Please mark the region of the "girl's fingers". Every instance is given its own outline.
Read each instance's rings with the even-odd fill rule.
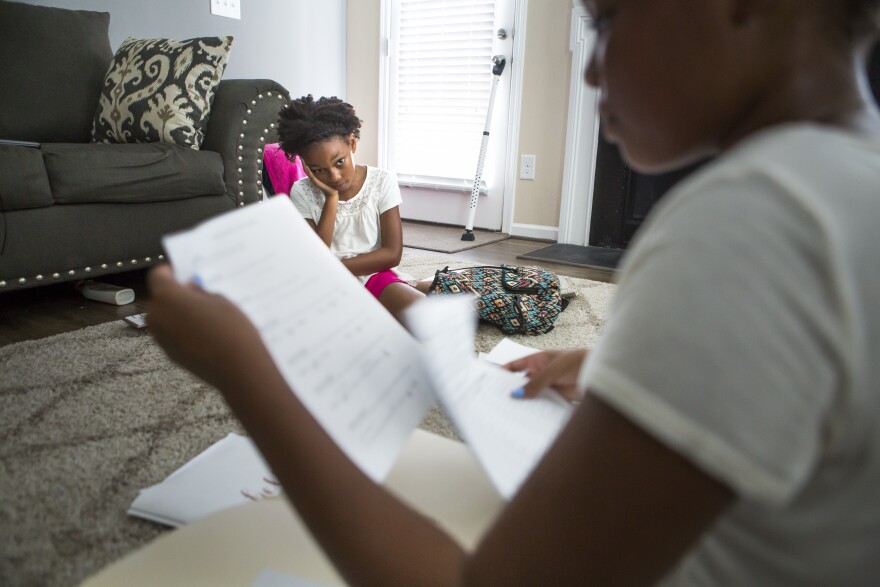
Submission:
[[[523,387],[513,391],[511,397],[527,399],[536,396],[541,390],[550,388],[555,390],[568,399],[576,399],[577,393],[575,382],[586,351],[570,351],[553,355],[543,368],[530,372],[531,378]]]
[[[541,366],[550,361],[551,351],[541,351],[530,355],[516,359],[507,363],[502,367],[508,370],[516,372],[524,371],[531,372],[540,370]]]

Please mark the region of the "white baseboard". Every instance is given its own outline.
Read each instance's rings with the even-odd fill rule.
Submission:
[[[515,223],[511,225],[510,236],[554,242],[558,242],[559,228],[552,226]]]

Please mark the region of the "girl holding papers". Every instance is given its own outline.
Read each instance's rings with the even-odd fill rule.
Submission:
[[[868,585],[880,578],[880,393],[880,283],[873,268],[880,253],[880,117],[866,87],[865,56],[880,27],[880,0],[585,0],[597,32],[595,52],[586,72],[587,82],[601,90],[602,128],[635,169],[658,172],[711,156],[716,159],[672,190],[652,213],[627,253],[605,335],[582,363],[568,354],[544,354],[510,368],[530,368],[534,379],[521,396],[547,385],[578,389],[582,399],[560,436],[473,552],[467,552],[442,531],[374,483],[346,458],[286,385],[247,318],[223,298],[175,282],[168,266],[152,270],[150,328],[168,354],[222,392],[282,482],[289,499],[346,580],[353,585]]]

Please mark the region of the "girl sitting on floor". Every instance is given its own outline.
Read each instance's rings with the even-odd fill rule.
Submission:
[[[361,122],[352,106],[335,97],[323,97],[316,100],[310,95],[294,100],[281,110],[278,130],[281,147],[290,159],[300,156],[307,178],[296,182],[291,190],[290,197],[296,207],[328,247],[398,321],[402,309],[421,298],[423,294],[402,280],[393,269],[401,260],[403,246],[402,229],[399,208],[401,196],[395,173],[355,163],[354,158],[360,133]]]

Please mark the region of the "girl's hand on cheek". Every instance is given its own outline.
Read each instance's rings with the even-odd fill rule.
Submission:
[[[308,165],[303,164],[303,167],[308,177],[317,188],[324,194],[326,198],[338,198],[339,196],[338,192],[317,178]]]

